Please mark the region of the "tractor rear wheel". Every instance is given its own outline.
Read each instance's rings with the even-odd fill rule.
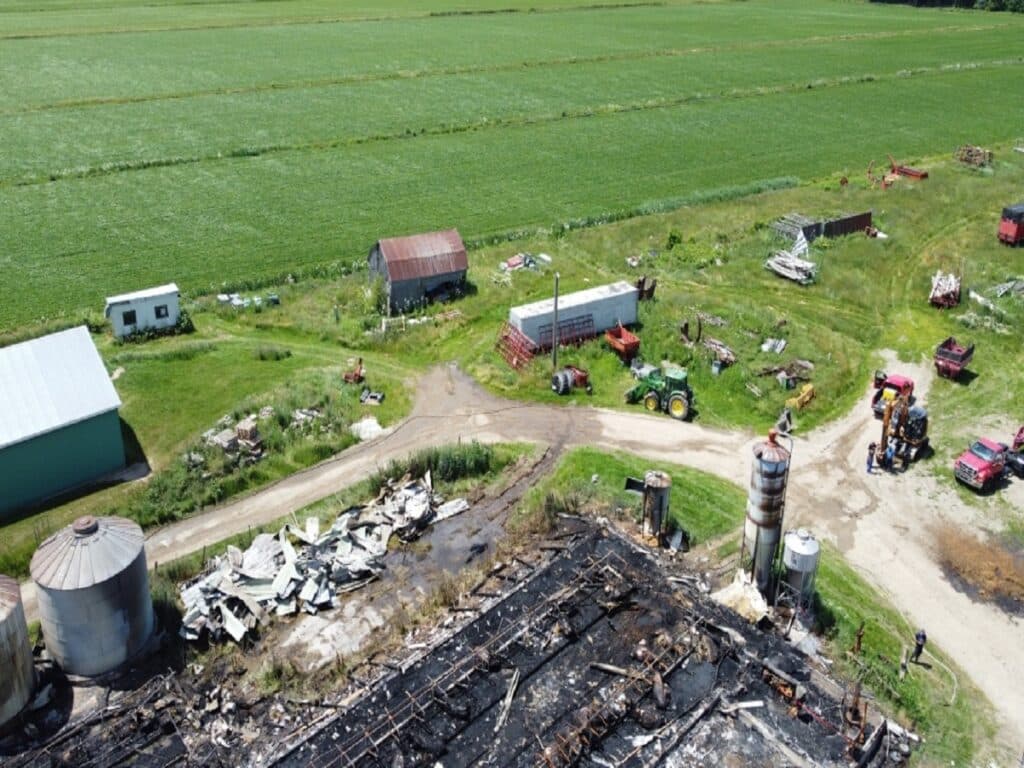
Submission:
[[[669,398],[668,405],[668,413],[674,418],[681,421],[685,420],[689,414],[689,403],[687,398],[681,393],[675,393]]]
[[[651,412],[657,412],[660,408],[660,399],[657,393],[653,391],[649,391],[644,397],[643,401],[645,409]]]

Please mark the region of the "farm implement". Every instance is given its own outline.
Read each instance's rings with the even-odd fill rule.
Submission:
[[[637,356],[640,346],[640,339],[620,323],[615,327],[608,329],[605,334],[605,339],[608,344],[619,356],[623,363],[628,364]]]
[[[1024,202],[1004,208],[998,231],[998,237],[1000,241],[1008,245],[1017,245],[1024,242]]]
[[[885,173],[880,177],[874,174],[874,161],[870,161],[867,171],[867,178],[872,185],[884,190],[890,186],[902,177],[918,180],[927,179],[929,175],[927,171],[896,163],[892,155],[888,155],[890,167],[889,172]]]
[[[934,356],[934,365],[939,376],[953,380],[958,379],[963,371],[972,360],[975,347],[973,343],[966,347],[957,343],[955,337],[950,336],[937,346]]]

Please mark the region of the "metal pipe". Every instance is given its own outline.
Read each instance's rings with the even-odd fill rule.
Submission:
[[[553,315],[552,342],[552,360],[553,372],[557,370],[558,366],[559,329],[558,310],[559,286],[559,273],[556,271],[554,275],[554,292]]]

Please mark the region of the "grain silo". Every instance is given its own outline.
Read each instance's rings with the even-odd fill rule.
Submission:
[[[768,440],[754,445],[741,559],[747,558],[754,581],[759,589],[764,592],[769,589],[778,547],[780,541],[790,459],[790,452],[777,442],[778,434],[774,429],[769,431]]]
[[[37,597],[43,634],[49,653],[66,673],[85,676],[99,675],[114,669],[140,652],[150,637],[153,627],[153,614],[141,528],[135,523],[120,517],[81,518],[44,541],[34,555],[29,569],[37,587]]]
[[[28,702],[33,692],[35,677],[33,660],[19,585],[16,581],[6,576],[0,576],[0,725],[4,724],[19,713]]]
[[[793,597],[798,607],[809,605],[813,597],[817,572],[820,556],[820,545],[812,534],[804,528],[786,533],[784,537],[783,562],[785,570],[785,581],[780,586]]]

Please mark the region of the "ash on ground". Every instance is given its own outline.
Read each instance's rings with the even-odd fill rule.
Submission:
[[[314,701],[282,693],[263,695],[253,679],[259,663],[245,654],[217,656],[203,669],[193,666],[148,676],[143,683],[107,683],[92,713],[71,719],[55,736],[42,736],[4,764],[12,766],[205,766],[360,766],[388,768],[419,766],[731,766],[885,766],[905,763],[916,737],[864,705],[868,697],[844,688],[776,632],[763,632],[711,600],[695,579],[672,579],[650,551],[605,528],[577,519],[518,555],[493,564],[438,624],[410,634],[398,650],[373,656],[350,674],[344,687]]]

